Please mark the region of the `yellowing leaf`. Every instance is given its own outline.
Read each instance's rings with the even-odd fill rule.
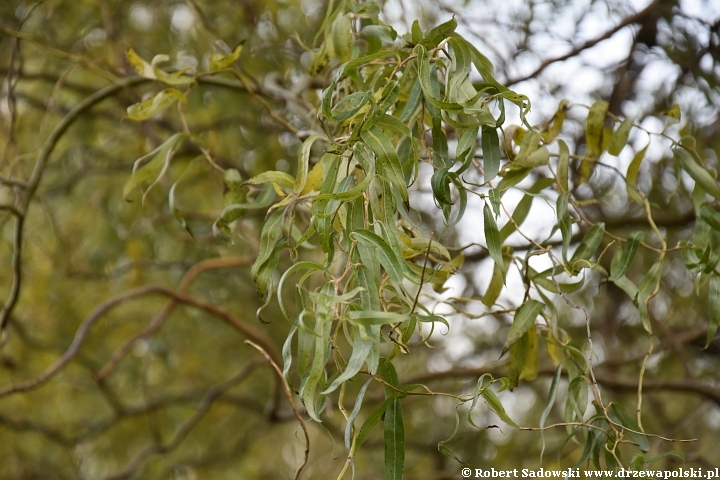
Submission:
[[[227,68],[235,62],[239,57],[242,51],[243,47],[244,41],[236,45],[234,49],[229,54],[225,55],[218,53],[214,53],[210,55],[210,71],[213,72]]]
[[[680,122],[681,118],[681,111],[679,105],[675,104],[667,111],[663,112],[663,114],[668,116],[667,124],[672,125]]]
[[[137,74],[143,77],[152,79],[156,79],[156,77],[152,65],[141,58],[132,48],[128,48],[126,52],[126,58],[129,64]]]
[[[169,88],[159,92],[152,97],[139,103],[132,105],[127,108],[127,117],[133,120],[140,121],[150,118],[161,112],[178,101],[184,101],[185,98],[182,92],[173,88]]]

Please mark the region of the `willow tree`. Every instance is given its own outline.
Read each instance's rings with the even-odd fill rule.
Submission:
[[[718,402],[718,390],[695,380],[666,378],[658,362],[681,365],[683,340],[668,338],[655,297],[671,282],[693,285],[684,297],[709,313],[686,326],[693,340],[701,327],[707,349],[718,327],[720,191],[712,165],[689,132],[672,129],[681,119],[680,105],[664,110],[665,127],[654,131],[621,116],[603,99],[586,106],[562,100],[553,115],[534,125],[528,118],[533,100],[498,81],[490,60],[458,31],[455,18],[424,30],[416,20],[402,36],[384,21],[377,3],[342,1],[317,11],[309,3],[253,6],[232,13],[192,2],[155,8],[140,3],[17,7],[17,28],[4,27],[7,69],[2,198],[6,297],[0,318],[3,331],[0,433],[13,448],[1,453],[8,478],[165,478],[172,470],[180,478],[275,478],[288,472],[309,478],[383,473],[393,479],[432,468],[457,474],[462,464],[510,467],[667,468],[679,460],[702,466],[706,442],[662,429],[666,413],[649,392],[681,389]],[[672,199],[678,209],[691,204],[692,230],[668,232],[665,213],[638,175],[651,146],[670,161],[677,179]],[[623,185],[622,194],[643,219],[632,228],[593,216],[592,182],[609,174]],[[593,321],[592,295],[614,287],[634,312],[615,340]],[[450,350],[470,341],[483,365],[437,369],[436,344]],[[453,280],[478,270],[488,278],[482,286],[459,290]],[[567,133],[567,118],[583,126],[580,140]],[[607,159],[629,157],[627,168],[617,169]],[[675,399],[672,409],[685,419],[683,404]],[[472,322],[491,327],[484,339]],[[49,42],[54,33],[68,44]],[[498,427],[509,444],[490,431]],[[534,454],[517,460],[521,448]]]

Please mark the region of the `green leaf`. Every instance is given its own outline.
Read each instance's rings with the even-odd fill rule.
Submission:
[[[502,245],[498,228],[489,206],[486,202],[483,210],[484,226],[484,230],[489,253],[503,274],[503,281],[504,283],[506,273],[502,253]]]
[[[173,88],[169,88],[161,91],[149,98],[136,104],[132,105],[127,108],[127,118],[138,121],[146,120],[158,114],[179,101],[185,101],[184,94],[178,90]]]
[[[541,431],[542,446],[540,458],[542,458],[545,448],[544,430],[545,424],[554,404],[562,373],[562,364],[557,367],[552,379],[548,395],[545,406],[540,418],[539,427]]]
[[[174,152],[181,141],[188,138],[188,134],[176,133],[170,137],[159,146],[147,154],[138,159],[134,162],[132,175],[125,184],[123,190],[123,197],[127,202],[131,193],[139,186],[150,179],[155,179],[143,194],[142,199],[143,205],[147,194],[153,186],[155,186],[167,171]]]
[[[377,325],[382,325],[400,323],[409,320],[410,318],[409,314],[389,312],[379,310],[377,311],[372,311],[361,310],[357,311],[349,311],[349,317],[350,321],[355,324],[364,326]]]
[[[570,106],[570,102],[567,100],[562,100],[559,105],[557,110],[546,130],[543,134],[543,139],[546,144],[554,140],[561,131],[566,115],[567,110]]]
[[[392,43],[397,37],[397,32],[391,27],[387,25],[365,25],[362,29],[361,33],[365,35],[378,38],[384,42],[388,43]]]
[[[720,277],[716,274],[712,274],[709,283],[708,306],[709,323],[706,343],[704,348],[708,348],[713,340],[716,332],[720,323]]]
[[[500,269],[496,263],[493,267],[493,272],[490,283],[486,292],[481,301],[485,306],[491,307],[494,305],[502,291],[504,284],[504,275],[503,270]],[[509,265],[509,258],[508,260],[507,259]]]
[[[378,127],[384,130],[393,130],[399,133],[408,137],[412,137],[412,132],[409,127],[396,117],[382,113],[377,115],[377,122],[374,124]]]
[[[709,194],[717,200],[720,200],[720,187],[707,170],[700,166],[692,156],[685,148],[678,147],[673,150],[674,159],[679,162],[684,170]]]
[[[371,338],[362,338],[360,331],[360,327],[354,327],[354,334],[353,351],[344,372],[336,378],[328,388],[320,393],[326,395],[332,392],[336,389],[343,383],[351,379],[359,372],[368,356],[372,347],[373,342]]]
[[[345,447],[347,452],[351,452],[352,437],[354,426],[354,422],[360,411],[365,394],[370,384],[374,379],[370,378],[363,385],[357,395],[353,409],[348,418],[344,436]]]
[[[529,334],[531,330],[529,330],[524,334],[509,348],[508,376],[509,380],[509,389],[512,391],[518,384],[521,372],[523,371],[529,352]]]
[[[500,169],[500,151],[498,135],[496,129],[486,125],[482,125],[482,144],[483,156],[484,182],[488,182],[496,177]]]
[[[352,23],[349,17],[345,14],[338,14],[331,26],[331,32],[332,40],[331,42],[334,55],[341,63],[348,61],[350,58],[352,43]]]
[[[291,175],[285,172],[275,171],[265,171],[247,180],[244,184],[257,185],[268,184],[273,183],[289,189],[294,188],[295,180]]]
[[[214,72],[228,68],[228,67],[238,60],[243,48],[244,40],[235,46],[230,53],[225,55],[220,53],[211,53],[209,61],[210,71]]]
[[[265,298],[267,291],[267,283],[270,277],[262,274],[274,269],[277,263],[271,260],[276,246],[283,239],[283,228],[284,212],[280,210],[274,210],[266,221],[260,236],[260,248],[258,256],[251,269],[251,273],[257,285],[257,292],[260,299]]]
[[[611,265],[611,275],[609,278],[610,282],[616,280],[621,277],[624,276],[631,264],[644,237],[644,232],[635,232],[629,236],[625,245],[617,248],[613,257]]]
[[[626,179],[626,187],[628,195],[631,199],[640,204],[644,205],[643,197],[638,193],[637,186],[637,180],[640,166],[643,160],[649,144],[638,152],[635,155],[627,170]]]
[[[558,162],[557,173],[558,177],[558,181],[563,192],[567,192],[569,189],[568,173],[569,171],[569,149],[566,143],[562,140],[558,140],[559,153]]]
[[[333,121],[339,122],[347,120],[353,117],[368,103],[372,96],[369,92],[356,92],[342,98],[331,110],[331,115],[327,117]],[[330,95],[333,91],[332,89],[328,89]]]
[[[466,464],[460,460],[460,459],[446,444],[452,440],[455,436],[459,429],[460,421],[459,412],[456,406],[455,413],[455,426],[453,431],[450,436],[446,439],[438,443],[438,451],[444,455],[448,456],[456,461],[461,464]]]
[[[401,480],[403,476],[405,457],[405,433],[400,398],[393,398],[389,404],[385,412],[384,424],[385,464],[385,480]]]
[[[613,134],[608,149],[608,153],[615,156],[618,156],[627,143],[630,131],[634,123],[632,119],[625,119]]]
[[[405,259],[398,259],[393,252],[388,243],[376,234],[368,230],[363,229],[354,231],[350,234],[350,238],[360,243],[373,250],[383,267],[394,282],[401,283],[404,277],[403,270],[400,261]]]
[[[580,166],[578,183],[583,184],[589,179],[594,169],[595,165],[602,153],[602,145],[603,127],[609,103],[604,101],[597,101],[591,107],[588,115],[586,129],[586,143],[587,149],[586,154]]]
[[[564,261],[567,262],[567,254],[572,238],[572,225],[568,211],[569,191],[565,190],[560,196],[559,194],[556,204],[556,211],[563,242],[562,249],[562,256]]]
[[[309,170],[309,160],[313,143],[321,137],[316,134],[312,134],[303,143],[298,153],[298,165],[297,176],[294,181],[292,189],[294,193],[299,194],[301,193],[306,184]]]
[[[275,197],[275,191],[270,183],[264,185],[262,189],[256,197],[251,201],[227,205],[222,211],[220,215],[213,225],[213,234],[216,236],[225,235],[230,236],[231,232],[228,225],[242,216],[248,210],[264,209],[271,205]]]
[[[435,107],[447,111],[463,111],[463,106],[458,103],[445,101],[438,96],[432,86],[431,79],[430,60],[427,51],[423,45],[417,45],[413,51],[417,56],[419,77],[420,84],[426,99]]]
[[[638,293],[638,307],[642,324],[644,328],[648,333],[653,333],[648,314],[648,301],[653,295],[661,279],[663,263],[662,258],[652,266],[641,282]]]
[[[634,418],[627,413],[619,403],[613,402],[611,405],[611,410],[620,424],[621,425],[637,432],[640,432],[641,430]],[[647,437],[638,433],[629,432],[631,437],[635,440],[642,452],[648,452],[650,448],[650,445]]]
[[[435,48],[444,40],[450,36],[456,29],[458,25],[454,17],[447,21],[433,28],[426,33],[422,42],[423,45],[429,48]]]
[[[367,439],[367,438],[374,427],[383,417],[391,402],[396,399],[395,396],[390,396],[371,413],[366,419],[360,429],[356,441],[356,450],[362,446]]]
[[[508,335],[502,350],[502,355],[504,355],[512,345],[524,335],[535,323],[536,318],[542,311],[545,305],[542,303],[531,298],[515,312],[513,323],[508,331]]]
[[[517,424],[510,418],[496,394],[488,388],[482,390],[481,394],[490,408],[499,416],[502,421],[509,425],[514,427],[519,428]]]
[[[365,142],[375,154],[378,162],[380,173],[386,176],[396,189],[399,191],[404,202],[407,203],[408,199],[407,185],[405,181],[400,160],[391,142],[382,130],[375,126],[370,129],[363,131],[361,135]]]
[[[605,226],[603,222],[599,222],[590,228],[583,239],[581,245],[577,248],[569,262],[572,274],[575,274],[586,265],[585,265],[595,253],[604,235],[605,230]]]

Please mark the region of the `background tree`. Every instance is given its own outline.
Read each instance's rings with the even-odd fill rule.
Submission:
[[[281,350],[292,325],[322,313],[323,275],[312,275],[307,291],[294,296],[292,271],[280,295],[291,323],[286,321],[275,296],[259,314],[258,281],[265,301],[283,273],[300,261],[324,262],[336,281],[355,260],[347,246],[380,252],[372,231],[348,236],[347,218],[360,209],[344,206],[345,220],[322,215],[334,200],[322,189],[333,159],[320,161],[323,151],[350,152],[360,168],[346,172],[350,190],[380,157],[377,145],[354,129],[393,93],[386,79],[397,75],[399,93],[386,112],[399,114],[410,101],[413,85],[405,80],[425,67],[449,94],[453,77],[462,80],[456,53],[465,47],[451,40],[453,13],[458,28],[496,67],[493,85],[478,54],[469,81],[491,99],[475,99],[477,111],[461,111],[482,124],[476,150],[456,149],[473,131],[446,103],[471,102],[433,94],[433,85],[419,85],[420,109],[402,119],[412,131],[401,146],[389,118],[378,118],[403,160],[417,150],[420,162],[394,176],[391,168],[364,195],[377,220],[406,174],[415,179],[408,203],[422,214],[417,229],[405,223],[397,241],[416,268],[380,261],[385,315],[363,316],[362,291],[356,291],[358,309],[329,301],[328,310],[374,328],[381,357],[395,356],[398,386],[376,382],[366,372],[326,396],[304,390],[298,412],[314,404],[323,423],[306,422],[311,456],[302,473],[307,479],[337,476],[346,464],[345,430],[357,398],[364,395],[350,445],[357,477],[377,478],[400,449],[388,451],[388,406],[402,405],[406,478],[457,478],[460,466],[449,454],[473,465],[500,468],[592,466],[594,450],[601,466],[613,465],[613,450],[625,464],[648,448],[646,459],[669,452],[682,452],[686,466],[714,467],[712,432],[718,427],[717,342],[717,165],[719,16],[710,6],[657,1],[637,9],[626,2],[526,3],[470,2],[462,6],[388,2],[376,10],[371,4],[313,2],[12,2],[1,7],[4,143],[0,189],[3,343],[0,351],[0,478],[290,478],[303,462],[307,443],[282,383],[250,340],[282,369]],[[507,123],[501,123],[502,164],[537,147],[536,166],[497,202],[483,182],[495,147],[488,140],[504,97]],[[553,266],[527,255],[553,246],[556,258],[563,258],[563,244],[589,267],[573,279],[534,274]],[[508,376],[515,389],[497,393],[510,420],[526,428],[570,421],[591,424],[613,434],[602,438],[593,428],[556,427],[543,432],[518,430],[501,422],[494,392]],[[521,313],[544,301],[543,317],[501,357],[518,306]],[[593,423],[593,389],[583,354],[592,335],[594,375],[604,403],[619,425]],[[332,377],[347,369],[352,343],[360,333],[337,330],[333,341],[339,356],[325,366]],[[395,64],[385,55],[358,65],[360,79],[337,77],[340,63],[394,45],[400,53]],[[411,306],[392,296],[392,269],[425,285]],[[466,159],[469,168],[461,179],[438,175],[438,161]],[[627,114],[641,128],[632,128],[628,147],[610,145]],[[386,414],[356,453],[352,443],[375,413]],[[630,432],[641,428],[634,414],[641,398],[643,431],[671,439],[697,439],[696,442],[670,443]],[[447,229],[442,214],[457,215],[461,192],[470,192],[464,219]],[[308,240],[307,247],[276,249],[271,230],[273,218],[290,246]],[[504,84],[534,102],[524,125],[512,102],[524,107],[525,98],[502,89]],[[566,223],[550,235],[563,199],[572,198]],[[560,167],[559,133],[568,146],[568,184]],[[522,153],[523,132],[533,125],[542,136]],[[295,356],[287,378],[297,390],[303,382]],[[677,456],[665,456],[649,466],[666,468],[683,465]],[[334,285],[360,285],[360,274],[353,272]],[[498,242],[485,239],[489,224],[498,219]],[[393,372],[383,365],[375,377],[392,384]],[[313,133],[344,143],[346,149],[316,141]],[[328,236],[301,237],[310,224]],[[371,85],[375,96],[349,95]],[[297,165],[309,160],[305,182]],[[471,403],[471,418],[480,430],[463,421]],[[408,38],[395,39],[389,23]],[[507,271],[507,288],[501,290],[502,269]],[[629,421],[610,405],[623,405]]]

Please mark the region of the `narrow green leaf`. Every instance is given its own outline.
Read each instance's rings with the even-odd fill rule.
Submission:
[[[403,476],[405,457],[405,433],[400,398],[394,398],[390,403],[385,411],[384,426],[385,456],[385,480],[401,480]]]
[[[392,280],[398,283],[402,282],[404,275],[400,260],[404,261],[404,259],[398,259],[393,252],[389,245],[380,237],[376,234],[368,230],[362,230],[353,231],[350,235],[352,239],[361,243],[374,250],[375,254],[386,271]]]
[[[428,56],[427,51],[423,45],[417,45],[413,51],[417,56],[419,77],[420,84],[426,99],[434,106],[439,109],[449,111],[459,111],[463,110],[463,106],[454,102],[447,102],[443,100],[435,93],[431,83],[431,77],[430,60]]]
[[[265,171],[247,180],[244,184],[259,185],[271,183],[274,183],[280,186],[288,188],[289,189],[294,187],[295,180],[291,175],[285,172],[275,171]]]
[[[456,461],[461,464],[466,464],[460,460],[460,459],[446,444],[452,440],[458,432],[460,423],[460,419],[458,410],[456,407],[455,412],[455,426],[453,431],[450,436],[446,439],[438,443],[438,451],[444,455],[448,456]]]
[[[374,325],[381,325],[399,323],[409,320],[410,318],[409,314],[389,312],[379,310],[377,311],[372,311],[361,310],[357,311],[349,311],[349,318],[352,323],[365,326]]]
[[[567,192],[569,189],[568,173],[569,171],[569,149],[566,143],[562,140],[558,140],[559,153],[557,170],[558,180],[563,192]]]
[[[709,321],[706,343],[704,348],[708,348],[713,340],[716,332],[720,323],[720,278],[717,274],[713,274],[710,278],[709,285],[708,303]]]
[[[611,265],[611,275],[608,280],[613,281],[625,275],[636,254],[640,244],[644,237],[644,232],[635,232],[629,236],[625,245],[617,248],[613,257]]]
[[[375,154],[382,174],[386,176],[394,186],[400,193],[404,202],[408,203],[408,197],[407,186],[399,157],[390,140],[381,129],[375,126],[370,129],[363,131],[361,135],[365,142]]]
[[[313,147],[314,142],[320,138],[316,133],[308,137],[303,143],[298,153],[298,159],[297,176],[294,180],[293,187],[293,192],[297,194],[301,193],[306,184],[309,170],[309,161],[312,145]]]
[[[605,233],[605,226],[603,222],[599,222],[588,230],[581,244],[574,253],[570,261],[571,273],[575,274],[586,265],[582,265],[590,260],[590,259],[595,253]]]
[[[638,292],[638,308],[640,315],[642,325],[648,333],[653,333],[648,314],[648,301],[652,296],[661,279],[663,263],[662,258],[652,266],[641,282]]]
[[[502,421],[509,425],[514,427],[519,428],[517,424],[510,418],[496,394],[488,388],[482,390],[481,394],[490,408],[499,416]]]
[[[558,222],[562,236],[563,243],[562,248],[562,256],[564,261],[567,262],[567,254],[572,238],[572,225],[568,211],[569,191],[565,190],[560,196],[559,194],[556,204],[556,209]]]
[[[364,397],[369,386],[373,379],[371,378],[366,381],[361,388],[356,398],[353,410],[351,412],[348,418],[344,436],[345,447],[347,452],[351,451],[352,438],[354,427],[354,422],[360,411]]]
[[[332,45],[334,56],[341,62],[347,62],[350,58],[352,43],[352,23],[349,17],[344,14],[338,14],[331,26]]]
[[[626,176],[626,187],[628,195],[631,199],[640,204],[645,205],[642,197],[637,190],[637,180],[640,166],[643,160],[649,145],[649,144],[636,153],[628,168]]]
[[[503,270],[500,269],[496,263],[493,267],[493,272],[490,283],[486,292],[481,301],[485,306],[491,307],[494,305],[502,291],[504,284],[504,277]]]
[[[533,299],[530,299],[515,312],[513,323],[509,329],[507,338],[503,347],[502,355],[504,355],[512,345],[526,333],[535,323],[536,318],[542,311],[545,305],[542,303]]]
[[[354,333],[355,337],[353,345],[353,351],[344,372],[336,378],[328,388],[320,393],[324,395],[329,394],[339,387],[342,383],[351,379],[360,371],[368,356],[372,347],[372,339],[368,338],[363,339],[359,328],[355,326]]]
[[[504,283],[506,272],[502,255],[502,245],[497,225],[493,216],[489,205],[485,203],[483,211],[484,225],[484,230],[489,253],[503,274],[503,281]]]
[[[681,165],[684,170],[709,194],[717,200],[720,200],[720,187],[714,178],[703,167],[699,165],[689,152],[684,148],[678,147],[673,150],[673,156]]]
[[[580,165],[578,183],[583,184],[590,178],[595,166],[603,151],[602,147],[603,127],[608,107],[608,103],[604,101],[597,101],[591,107],[588,116],[586,128],[586,145],[587,149],[586,154]]]
[[[363,445],[373,428],[383,417],[390,404],[395,399],[394,395],[388,398],[373,411],[365,420],[359,431],[356,441],[356,449],[359,449]]]
[[[508,374],[509,382],[509,390],[512,391],[518,384],[520,375],[524,368],[529,352],[529,337],[530,329],[525,334],[520,337],[515,343],[513,343],[509,350]]]
[[[372,96],[369,92],[356,92],[342,98],[332,109],[330,120],[341,122],[352,118],[368,103]]]
[[[552,379],[548,395],[545,406],[540,418],[539,427],[541,430],[542,447],[540,457],[542,459],[545,448],[544,429],[546,420],[551,412],[554,404],[562,373],[562,364],[557,367]]]
[[[491,127],[487,125],[482,125],[482,144],[483,156],[484,182],[488,182],[496,177],[500,169],[500,153],[499,140],[496,128]]]
[[[152,151],[140,158],[134,162],[132,175],[125,184],[123,190],[123,197],[127,202],[131,193],[142,184],[151,179],[155,179],[143,194],[142,199],[143,205],[147,193],[155,186],[164,175],[166,173],[175,150],[181,141],[189,137],[187,134],[176,133]]]
[[[627,143],[630,131],[634,123],[632,119],[625,119],[613,134],[608,147],[608,153],[615,156],[618,156]]]
[[[637,432],[642,431],[633,417],[627,413],[619,403],[613,402],[611,405],[611,410],[615,415],[621,425]],[[632,432],[629,432],[631,437],[635,440],[642,452],[648,452],[650,448],[648,438],[644,435]]]

